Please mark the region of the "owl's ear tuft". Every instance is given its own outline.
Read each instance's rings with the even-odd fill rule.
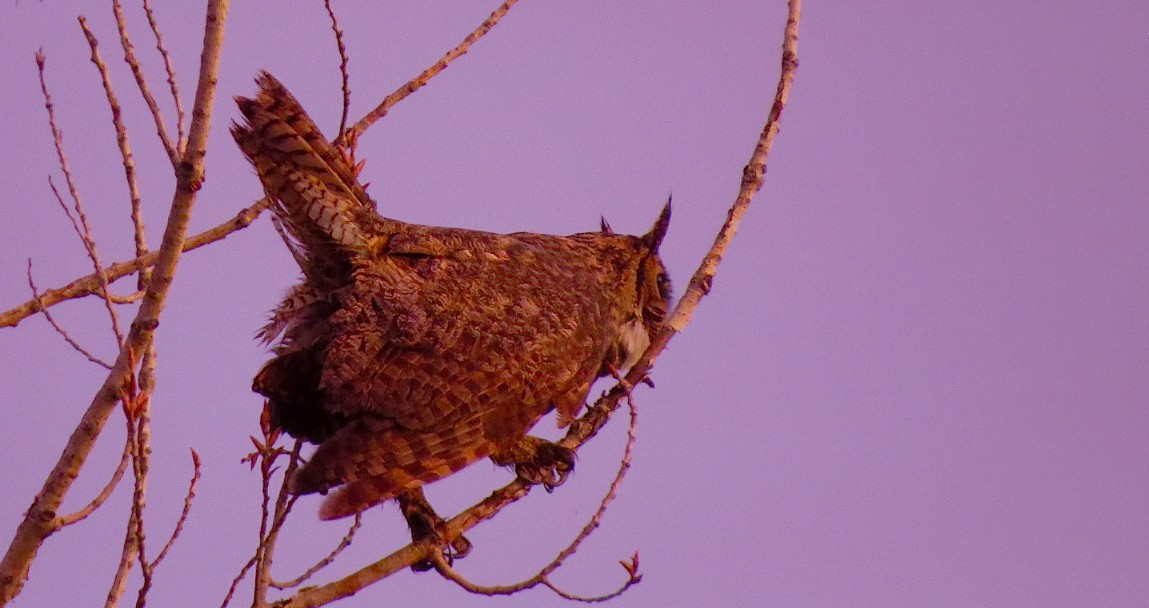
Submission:
[[[616,234],[607,221],[604,216],[600,216],[600,221],[601,233],[605,235],[612,236]]]
[[[656,221],[651,231],[642,237],[642,241],[652,253],[657,253],[660,245],[668,230],[672,209],[670,196],[668,200]]]

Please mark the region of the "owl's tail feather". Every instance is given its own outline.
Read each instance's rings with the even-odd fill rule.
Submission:
[[[321,520],[333,520],[353,515],[396,496],[405,490],[420,486],[420,483],[408,479],[405,485],[401,479],[393,479],[389,476],[381,476],[358,481],[340,487],[325,499],[320,507],[318,515]]]
[[[309,272],[308,261],[327,259],[367,248],[368,232],[378,232],[383,221],[374,212],[374,204],[359,183],[348,158],[328,142],[319,129],[288,90],[270,74],[264,72],[256,79],[260,89],[257,97],[235,99],[245,120],[231,125],[232,135],[257,172],[268,196],[277,201],[274,210],[305,273]]]
[[[326,520],[350,516],[372,506],[394,498],[400,493],[446,477],[472,463],[489,455],[492,445],[483,437],[481,421],[477,418],[431,431],[420,431],[403,428],[390,419],[379,417],[362,417],[350,423],[321,445],[306,464],[296,472],[289,482],[289,491],[295,494],[322,492],[338,487],[324,502],[320,510],[320,518]]]

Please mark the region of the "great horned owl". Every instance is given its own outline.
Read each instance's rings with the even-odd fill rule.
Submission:
[[[573,452],[526,432],[551,409],[565,425],[578,413],[595,379],[634,364],[667,314],[671,286],[657,251],[669,224],[669,202],[649,233],[641,237],[616,234],[603,222],[601,231],[559,236],[531,233],[501,234],[407,223],[379,216],[349,161],[327,141],[286,88],[265,72],[258,77],[259,93],[255,99],[236,99],[246,122],[232,125],[232,135],[254,167],[273,205],[273,219],[304,275],[274,312],[259,336],[274,346],[274,357],[257,373],[252,388],[268,398],[273,426],[320,446],[288,483],[291,493],[329,493],[319,512],[323,520],[344,517],[396,497],[407,512],[424,484],[439,480],[484,457],[515,468],[520,477],[552,487],[562,482],[573,465]]]

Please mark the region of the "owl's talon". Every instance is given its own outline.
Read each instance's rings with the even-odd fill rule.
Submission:
[[[564,483],[574,467],[575,461],[575,453],[569,449],[548,441],[537,440],[533,454],[528,461],[515,463],[516,472],[518,476],[535,484],[541,484],[548,493]]]
[[[397,497],[401,510],[409,525],[413,543],[438,547],[448,564],[453,564],[454,560],[466,557],[473,548],[472,543],[462,535],[457,536],[449,542],[445,541],[448,532],[446,522],[437,515],[426,500],[420,487],[401,494]],[[430,571],[434,566],[430,559],[417,562],[411,565],[411,569],[416,572]]]
[[[456,559],[462,559],[468,555],[474,546],[469,540],[462,536],[457,537],[449,543],[443,544],[440,536],[437,536],[433,539],[429,537],[420,539],[413,542],[420,543],[425,543],[431,545],[442,545],[441,554],[448,565],[453,565]],[[410,566],[413,572],[425,572],[434,568],[434,563],[428,559],[416,562]]]
[[[462,559],[468,556],[473,548],[473,544],[464,536],[460,535],[450,542],[444,550],[444,554],[448,557],[449,564],[455,559]]]

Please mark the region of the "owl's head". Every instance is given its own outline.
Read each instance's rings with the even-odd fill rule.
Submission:
[[[621,246],[625,253],[615,260],[621,271],[624,267],[620,292],[615,295],[621,299],[622,314],[600,375],[607,375],[610,366],[619,369],[626,369],[632,366],[649,346],[652,336],[663,327],[669,310],[671,295],[670,279],[658,253],[659,247],[668,229],[672,206],[668,200],[650,232],[640,237],[621,235],[616,235],[604,221],[601,234],[609,236],[611,241]]]
[[[645,255],[641,258],[638,269],[636,285],[636,294],[642,322],[649,334],[663,326],[668,313],[672,294],[670,277],[658,254],[661,243],[667,232],[671,215],[671,202],[669,198],[651,230],[639,239],[645,251]]]

